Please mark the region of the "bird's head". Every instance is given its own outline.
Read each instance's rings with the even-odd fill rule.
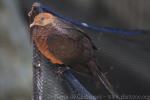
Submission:
[[[30,28],[34,26],[45,26],[51,23],[53,23],[53,22],[55,18],[52,14],[48,13],[39,13],[39,14],[35,16],[33,23],[30,24]]]

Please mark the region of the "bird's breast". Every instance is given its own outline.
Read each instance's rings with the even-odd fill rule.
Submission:
[[[39,28],[41,29],[34,29],[32,33],[32,38],[36,45],[38,49],[41,53],[43,55],[48,59],[54,64],[63,64],[63,62],[59,59],[51,52],[49,50],[49,46],[47,41],[49,34],[44,28]]]

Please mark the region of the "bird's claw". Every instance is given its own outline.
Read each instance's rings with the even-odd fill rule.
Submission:
[[[69,67],[61,67],[59,66],[56,71],[56,73],[58,76],[62,76],[64,73],[66,71],[70,69]]]
[[[31,17],[34,10],[34,8],[40,7],[42,5],[40,3],[36,2],[32,5],[32,7],[30,11],[29,10],[28,16]]]

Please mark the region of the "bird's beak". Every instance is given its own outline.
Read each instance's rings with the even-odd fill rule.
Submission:
[[[30,28],[31,28],[36,24],[34,22],[30,24]]]

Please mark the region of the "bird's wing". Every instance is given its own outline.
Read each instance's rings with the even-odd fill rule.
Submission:
[[[85,37],[88,38],[91,43],[94,50],[98,50],[94,43],[93,43],[91,38],[86,34],[88,33],[83,32],[85,31],[80,28],[76,26],[69,22],[67,22],[64,20],[60,19],[63,24],[66,24],[64,25],[68,27],[62,27],[65,29],[72,30],[76,31],[80,33]]]
[[[93,43],[91,38],[81,29],[75,26],[71,27],[65,28],[69,30],[74,30],[79,32],[84,36],[89,39],[89,40],[91,43],[94,50],[97,50],[97,48],[94,43]]]

